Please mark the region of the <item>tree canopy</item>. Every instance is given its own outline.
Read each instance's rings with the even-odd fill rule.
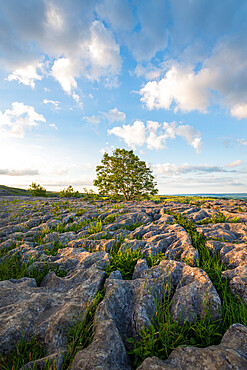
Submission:
[[[116,198],[123,197],[126,201],[157,194],[158,190],[154,187],[157,185],[154,181],[154,177],[151,170],[147,167],[145,162],[140,160],[133,152],[132,150],[128,151],[124,149],[116,149],[111,156],[105,152],[100,165],[96,167],[97,178],[93,184],[99,188],[99,194],[106,195]]]

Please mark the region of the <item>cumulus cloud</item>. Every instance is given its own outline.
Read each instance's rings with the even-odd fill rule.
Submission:
[[[189,64],[182,62],[174,61],[168,65],[163,77],[147,82],[140,90],[141,100],[148,109],[172,109],[176,112],[179,110],[185,112],[189,112],[195,110],[206,113],[213,101],[230,110],[231,115],[239,119],[247,117],[247,100],[242,100],[247,92],[246,84],[247,80],[246,74],[247,68],[247,48],[242,41],[242,36],[238,36],[224,39],[217,42],[210,56],[204,59],[198,68],[196,60]]]
[[[52,67],[51,74],[60,84],[63,90],[69,94],[71,94],[72,89],[76,89],[77,87],[77,83],[75,79],[78,75],[78,68],[76,64],[76,63],[71,62],[71,60],[67,58],[62,58],[55,60],[55,61]]]
[[[124,112],[120,112],[116,107],[106,112],[102,112],[102,115],[107,119],[109,123],[118,122],[125,122],[126,118],[126,114]]]
[[[231,110],[231,114],[232,116],[238,118],[236,119],[241,119],[247,117],[247,103],[243,103],[245,104],[238,104],[234,106],[233,107]]]
[[[42,68],[42,64],[35,65],[31,64],[29,64],[29,65],[18,68],[10,74],[9,74],[7,79],[10,81],[17,80],[18,82],[28,86],[31,86],[33,89],[35,86],[35,82],[36,80],[40,80],[44,77],[43,76],[37,73],[37,69],[38,69]]]
[[[132,125],[123,125],[123,127],[115,127],[107,131],[109,134],[113,134],[123,139],[127,145],[133,148],[144,145],[146,143],[148,149],[155,149],[157,150],[165,148],[167,139],[175,139],[177,135],[181,137],[199,153],[201,149],[202,143],[201,133],[193,127],[189,125],[180,125],[175,122],[168,123],[164,121],[163,125],[157,122],[151,121],[147,121],[146,127],[143,122],[139,121],[135,121]]]
[[[98,81],[102,77],[106,77],[106,84],[110,84],[111,77],[115,83],[114,77],[119,73],[121,66],[120,47],[115,41],[111,31],[106,29],[102,23],[98,21],[93,21],[89,29],[89,37],[82,41],[78,40],[78,44],[73,52],[70,51],[66,57],[59,58],[55,60],[51,70],[51,74],[60,84],[65,93],[72,94],[73,91],[73,98],[77,99],[78,95],[75,95],[74,91],[77,87],[76,79],[81,76],[84,76],[93,81]]]
[[[12,109],[7,109],[3,114],[0,110],[0,131],[3,135],[8,136],[24,137],[25,131],[27,129],[31,129],[35,126],[38,126],[39,122],[47,122],[44,116],[36,112],[32,106],[25,105],[19,102],[12,102]]]
[[[93,81],[98,81],[105,78],[107,84],[111,84],[111,79],[116,85],[116,78],[121,68],[120,49],[110,29],[105,27],[103,22],[95,19],[95,2],[87,0],[82,2],[72,0],[68,3],[55,0],[48,1],[43,0],[34,5],[29,2],[21,2],[14,0],[10,3],[2,2],[0,6],[0,59],[2,64],[9,73],[8,81],[16,80],[20,83],[34,87],[36,80],[42,79],[45,71],[39,70],[42,66],[42,61],[46,58],[48,71],[59,83],[64,91],[70,95],[77,87],[77,78],[85,77]]]
[[[123,125],[123,127],[115,127],[109,130],[107,130],[108,134],[113,134],[123,139],[127,145],[134,149],[138,146],[142,146],[145,142],[146,141],[145,134],[145,126],[143,122],[139,121],[135,121],[132,126],[130,125]]]
[[[34,175],[38,175],[39,173],[39,171],[38,170],[26,169],[14,170],[16,169],[0,169],[0,175],[13,176],[21,176]]]

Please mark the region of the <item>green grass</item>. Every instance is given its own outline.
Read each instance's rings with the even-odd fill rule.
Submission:
[[[60,277],[64,277],[67,275],[67,271],[65,270],[61,267],[55,267],[51,265],[47,264],[43,264],[45,265],[41,267],[43,268],[37,268],[25,274],[26,277],[33,278],[36,280],[37,286],[40,286],[41,283],[44,278],[49,272],[54,271],[57,276]]]
[[[79,317],[76,321],[74,325],[69,329],[67,337],[68,337],[68,342],[67,349],[64,355],[64,361],[62,367],[63,370],[70,369],[72,363],[77,352],[88,346],[91,342],[93,337],[94,331],[94,321],[93,323],[95,312],[99,303],[103,300],[104,296],[104,291],[100,290],[96,295],[92,302],[88,308],[86,314],[83,318]]]
[[[52,248],[47,249],[45,250],[45,254],[49,256],[56,256],[58,251],[58,249],[62,249],[67,247],[60,242],[56,241],[55,243],[54,241]]]
[[[140,222],[136,222],[138,223],[133,223],[127,226],[120,227],[122,228],[130,231],[134,231],[134,230],[142,225],[142,223]]]
[[[0,258],[4,257],[9,251],[15,249],[16,247],[16,243],[12,243],[10,246],[2,248],[0,251]]]
[[[239,218],[237,217],[232,218],[234,219],[227,220],[226,216],[223,213],[219,212],[218,216],[214,216],[214,214],[210,219],[206,220],[203,220],[196,223],[196,224],[200,225],[214,223],[212,224],[221,223],[226,223],[224,222],[233,223],[237,223],[239,222]]]
[[[149,268],[153,267],[157,265],[163,260],[165,259],[165,257],[164,253],[160,252],[161,253],[156,253],[153,255],[151,255],[145,256],[145,258],[149,267]]]
[[[9,258],[5,258],[5,259],[0,261],[0,281],[4,280],[13,279],[19,279],[25,276],[25,272],[28,267],[34,261],[30,261],[26,263],[21,263],[20,258],[20,256],[16,255],[14,255]]]
[[[119,270],[124,280],[130,280],[133,274],[135,266],[137,262],[142,256],[141,251],[137,251],[137,250],[132,251],[129,249],[123,250],[125,251],[120,251],[119,249],[123,241],[119,241],[117,245],[111,249],[110,254],[112,259],[111,260],[111,264],[107,266],[105,270],[106,274],[106,277],[110,277],[109,276],[112,271]]]
[[[87,210],[83,208],[84,209],[81,209],[77,211],[76,212],[76,216],[80,216],[87,212]]]
[[[124,205],[120,204],[115,204],[111,207],[114,209],[120,209],[124,208]]]
[[[21,340],[13,351],[12,351],[5,356],[0,356],[0,369],[7,370],[16,370],[21,368],[30,361],[34,361],[44,357],[44,353],[43,346],[38,342],[37,338],[34,337],[30,339],[22,338]]]
[[[91,221],[90,226],[90,228],[88,230],[88,235],[96,234],[102,231],[102,224],[101,220],[97,220],[95,226]]]
[[[132,349],[129,353],[135,366],[139,366],[145,358],[155,356],[163,359],[167,359],[173,350],[179,346],[189,346],[206,347],[212,344],[218,344],[221,337],[221,325],[220,320],[213,322],[205,310],[205,315],[202,315],[200,319],[193,324],[186,321],[181,325],[174,321],[170,313],[170,309],[169,309],[172,296],[171,297],[169,286],[165,285],[163,291],[159,292],[159,299],[157,299],[155,304],[156,310],[151,320],[151,324],[150,328],[144,329],[139,333],[140,339],[132,338],[127,339],[128,342],[132,344]]]
[[[31,260],[25,263],[21,262],[21,256],[17,255],[14,255],[9,258],[6,258],[0,262],[0,281],[12,279],[20,279],[24,277],[35,278],[38,286],[39,286],[44,277],[51,271],[55,272],[57,276],[63,277],[66,276],[67,272],[61,268],[52,266],[48,264],[44,264],[43,268],[36,268],[29,272],[26,271],[31,264],[35,262],[35,260]]]
[[[111,214],[107,216],[104,220],[104,224],[112,223],[114,222],[118,215],[119,214]]]
[[[212,281],[220,297],[222,306],[222,318],[216,321],[213,321],[206,310],[199,320],[193,323],[184,322],[182,325],[177,324],[172,318],[169,311],[170,300],[169,293],[167,299],[164,299],[167,295],[165,290],[161,295],[163,298],[163,302],[157,306],[152,321],[152,326],[140,332],[140,339],[131,338],[127,339],[132,346],[130,353],[134,364],[137,366],[146,358],[152,356],[156,356],[162,359],[167,359],[170,353],[179,346],[183,345],[192,345],[198,347],[205,347],[219,344],[222,337],[228,328],[235,323],[240,323],[247,326],[247,306],[239,299],[234,298],[229,288],[226,280],[221,278],[221,274],[226,268],[216,255],[212,255],[209,250],[205,245],[205,239],[203,235],[197,232],[192,222],[188,220],[180,214],[168,213],[173,214],[180,225],[184,227],[191,237],[192,243],[199,253],[198,266],[206,272]]]

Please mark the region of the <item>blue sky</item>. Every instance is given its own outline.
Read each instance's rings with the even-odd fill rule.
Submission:
[[[60,190],[71,184],[75,189],[92,188],[96,165],[100,163],[104,151],[110,152],[117,148],[131,149],[152,168],[161,194],[198,193],[246,192],[247,186],[246,172],[247,168],[247,2],[243,0],[163,0],[149,1],[107,0],[103,1],[85,0],[0,0],[0,184],[26,188],[34,181],[51,190]]]

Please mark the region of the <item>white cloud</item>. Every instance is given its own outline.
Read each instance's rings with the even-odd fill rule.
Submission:
[[[52,100],[44,99],[43,102],[45,104],[52,104],[56,109],[60,109],[59,105],[61,104],[59,103],[61,102]]]
[[[247,103],[241,104],[242,103],[235,105],[231,110],[231,114],[232,116],[237,118],[238,119],[246,118],[247,116]]]
[[[160,81],[150,81],[140,90],[141,100],[147,107],[149,109],[157,109],[161,108],[166,109],[171,109],[175,103],[175,111],[179,109],[186,112],[197,109],[205,113],[209,97],[209,93],[205,88],[205,79],[201,77],[201,75],[197,74],[190,68],[182,68],[179,66],[173,66]]]
[[[148,149],[155,149],[157,150],[165,148],[167,139],[174,139],[178,136],[180,136],[199,153],[201,149],[202,143],[201,133],[193,127],[189,125],[179,125],[175,122],[168,123],[164,122],[162,127],[160,123],[152,121],[147,121],[147,125],[140,121],[135,121],[133,125],[123,125],[123,127],[115,127],[110,130],[107,130],[108,134],[113,134],[123,139],[127,145],[133,148],[144,145],[146,143]]]
[[[51,74],[60,84],[62,88],[66,93],[71,94],[75,101],[78,103],[79,97],[74,91],[77,87],[77,78],[84,76],[93,81],[99,81],[100,78],[105,78],[105,84],[112,86],[116,84],[116,76],[120,72],[121,64],[120,49],[114,38],[112,33],[99,21],[93,21],[87,32],[87,38],[77,39],[77,43],[72,51],[70,48],[67,52],[62,52],[65,56],[55,60],[51,70]]]
[[[191,126],[189,125],[181,125],[176,128],[176,134],[180,136],[184,137],[188,144],[192,146],[196,151],[198,153],[200,152],[202,144],[202,140],[200,136],[200,132]]]
[[[69,94],[71,94],[72,89],[76,89],[77,87],[77,83],[75,79],[78,75],[77,68],[76,64],[71,62],[71,60],[67,58],[61,58],[56,60],[55,59],[54,65],[53,63],[51,74],[60,84],[64,91],[68,93]]]
[[[243,138],[235,140],[240,144],[246,146],[247,146],[247,140]]]
[[[88,123],[97,125],[98,124],[102,121],[101,120],[100,116],[97,116],[94,115],[90,116],[86,116],[82,117],[86,120],[87,120]]]
[[[35,64],[31,64],[27,65],[23,65],[22,67],[18,68],[10,74],[9,74],[7,79],[10,81],[16,80],[20,83],[23,83],[24,85],[31,86],[33,89],[35,86],[35,80],[40,80],[44,77],[37,73],[37,68],[42,68],[42,64],[34,65]]]
[[[224,168],[217,166],[205,164],[201,165],[190,165],[186,163],[182,164],[183,165],[178,165],[170,163],[165,163],[161,164],[156,164],[152,165],[153,171],[158,175],[172,175],[185,174],[193,172],[204,173],[211,173],[226,172],[230,172],[225,170],[224,169]]]
[[[96,80],[102,75],[106,74],[118,74],[121,66],[120,49],[119,45],[115,41],[112,33],[104,27],[103,23],[97,21],[93,21],[91,28],[91,38],[87,46],[89,53],[89,59],[91,62],[91,72],[87,77]]]
[[[119,122],[125,122],[126,118],[126,114],[124,112],[120,112],[116,107],[106,112],[101,112],[104,117],[110,122],[108,123]]]
[[[0,175],[11,176],[21,176],[38,175],[39,173],[39,171],[38,170],[28,169],[22,169],[18,170],[14,169],[0,169]]]
[[[233,168],[241,165],[243,162],[242,160],[237,160],[232,162],[227,164],[226,167],[231,168]]]
[[[203,62],[199,61],[195,58],[189,62],[181,58],[182,62],[170,60],[166,66],[163,62],[160,69],[163,73],[163,77],[158,75],[144,85],[140,90],[141,100],[148,109],[173,109],[176,113],[178,109],[184,112],[189,112],[195,110],[205,113],[212,103],[217,104],[229,110],[232,116],[241,119],[247,117],[247,100],[242,98],[247,94],[246,82],[247,60],[247,50],[246,46],[243,42],[242,34],[237,36],[227,37],[217,40],[210,56],[202,58]],[[141,70],[139,73],[146,72]],[[159,78],[159,80],[154,79]]]
[[[19,102],[12,102],[12,109],[7,109],[3,114],[0,110],[0,131],[3,135],[8,136],[24,137],[25,129],[28,128],[30,129],[35,126],[38,126],[38,122],[46,122],[46,121],[43,115],[37,113],[32,106],[25,105]]]
[[[56,130],[58,130],[57,126],[53,123],[52,122],[49,126],[55,129]]]
[[[120,122],[125,122],[126,118],[126,114],[124,112],[120,112],[116,107],[112,109],[111,109],[107,112],[100,112],[100,114],[91,116],[92,117],[85,116],[84,119],[86,119],[89,123],[98,124],[103,120],[107,120],[109,122],[107,123]]]
[[[145,126],[143,122],[139,121],[135,121],[133,125],[123,125],[123,127],[115,127],[109,130],[107,130],[108,134],[113,134],[123,139],[127,145],[134,149],[137,146],[142,146],[145,142],[146,138],[145,137]]]

